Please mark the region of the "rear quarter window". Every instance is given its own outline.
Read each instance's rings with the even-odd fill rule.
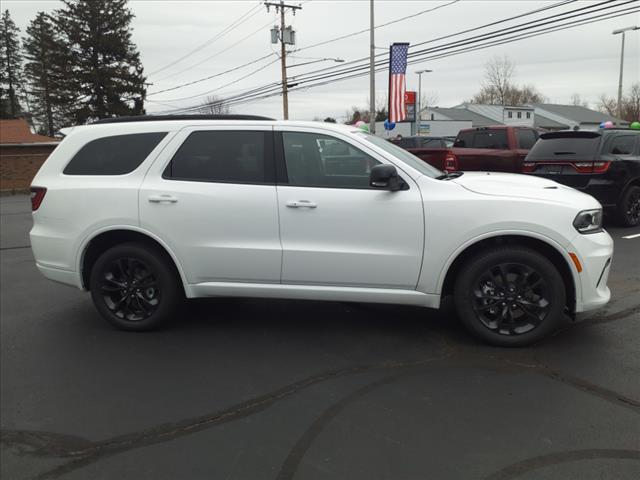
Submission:
[[[112,136],[95,139],[84,145],[73,157],[62,172],[67,175],[121,175],[129,173],[136,169],[167,134],[167,132],[155,132]]]
[[[616,135],[610,136],[605,145],[603,151],[604,154],[622,155],[629,155],[633,154],[636,140],[636,137],[640,137],[640,135]]]

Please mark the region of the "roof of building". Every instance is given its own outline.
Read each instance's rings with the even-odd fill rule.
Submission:
[[[31,131],[31,127],[25,119],[0,119],[0,145],[13,144],[31,144],[54,143],[58,142],[59,140],[55,138],[36,134]]]
[[[541,103],[539,104],[532,104],[537,109],[544,110],[550,113],[566,118],[579,124],[599,124],[604,121],[608,121],[617,122],[616,118],[610,115],[603,113],[578,105],[571,105],[553,104]],[[623,124],[627,124],[630,122],[622,121]]]
[[[534,127],[537,128],[547,129],[554,130],[561,129],[565,130],[570,128],[570,126],[560,122],[555,121],[540,114],[536,113],[534,117]]]
[[[434,107],[429,109],[447,117],[453,120],[466,121],[471,121],[473,127],[490,126],[495,125],[496,121],[490,118],[462,108],[448,108]]]

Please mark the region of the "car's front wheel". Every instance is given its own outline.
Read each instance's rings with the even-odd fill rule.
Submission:
[[[640,225],[640,186],[632,185],[627,188],[621,198],[617,208],[618,219],[622,226],[629,227]]]
[[[460,272],[457,278],[454,291],[456,309],[463,323],[473,334],[489,343],[500,346],[523,346],[537,341],[556,329],[562,321],[566,300],[565,286],[562,277],[550,260],[536,251],[523,247],[507,246],[503,248],[484,251],[469,260]]]
[[[171,318],[175,313],[181,297],[181,289],[172,266],[162,253],[151,247],[135,243],[128,243],[109,248],[96,261],[91,271],[90,284],[91,295],[97,309],[105,319],[118,328],[126,330],[140,331],[154,329]]]

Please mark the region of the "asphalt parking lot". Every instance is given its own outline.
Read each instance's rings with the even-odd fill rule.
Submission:
[[[615,240],[616,252],[609,284],[614,296],[607,308],[585,315],[543,343],[526,349],[499,349],[480,344],[462,329],[449,306],[438,312],[406,307],[240,299],[215,299],[189,302],[181,318],[162,331],[140,334],[115,331],[96,313],[87,294],[45,280],[36,270],[27,239],[32,217],[27,196],[0,197],[1,288],[0,292],[1,472],[2,479],[44,478],[77,479],[531,479],[640,479],[640,238],[621,238],[640,233],[640,229],[608,229]]]

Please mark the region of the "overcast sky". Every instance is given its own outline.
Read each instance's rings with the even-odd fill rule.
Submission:
[[[135,16],[133,23],[133,38],[139,49],[150,82],[148,112],[154,112],[197,104],[202,93],[217,89],[214,94],[222,97],[281,80],[280,65],[275,55],[249,66],[191,86],[155,95],[151,93],[225,71],[276,51],[276,46],[271,45],[269,29],[276,21],[274,8],[268,14],[264,6],[251,10],[260,3],[255,0],[207,1],[132,0],[129,4]],[[494,56],[509,55],[517,65],[515,79],[517,83],[534,85],[553,103],[570,103],[572,94],[578,93],[594,107],[600,94],[617,95],[621,35],[611,35],[614,29],[640,24],[640,16],[636,13],[516,42],[409,66],[407,74],[407,89],[417,89],[417,70],[432,69],[433,73],[423,74],[423,91],[436,98],[438,106],[454,106],[469,98],[478,90],[483,74],[483,65]],[[451,5],[376,30],[376,44],[381,54],[393,42],[420,43],[559,2],[537,0],[499,1],[464,0]],[[369,27],[369,0],[301,0],[303,9],[294,16],[288,13],[287,20],[296,30],[298,49]],[[342,119],[351,105],[367,105],[370,78],[363,77],[290,94],[290,118],[297,119],[331,116]],[[348,61],[367,56],[369,52],[369,36],[368,32],[353,37],[293,54],[302,58],[290,58],[288,64],[308,62],[310,58],[338,57]],[[376,25],[442,5],[451,1],[425,1],[375,0],[375,21]],[[22,32],[38,11],[50,12],[62,5],[59,1],[2,0],[2,9],[8,9]],[[624,78],[625,90],[640,79],[640,31],[627,32]],[[232,107],[234,112],[282,117],[281,96]],[[199,51],[170,67],[154,73],[210,40],[249,10],[251,17]],[[332,62],[326,61],[289,69],[289,75],[332,66]],[[385,96],[389,77],[383,72],[376,75],[376,95]],[[539,14],[548,15],[586,6],[595,2],[579,1]],[[243,80],[238,79],[275,60],[273,64]],[[537,18],[528,16],[518,22]],[[450,41],[465,37],[453,37]]]

